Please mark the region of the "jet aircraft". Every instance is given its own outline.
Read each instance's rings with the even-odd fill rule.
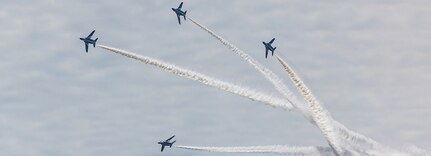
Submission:
[[[94,30],[85,38],[80,38],[80,40],[81,40],[85,43],[85,47],[87,54],[88,52],[88,44],[93,44],[93,47],[97,46],[96,45],[96,43],[98,39],[97,37],[95,40],[91,39],[92,35],[94,34],[95,30]]]
[[[183,16],[185,21],[186,19],[186,15],[187,11],[183,11],[181,10],[183,3],[184,2],[181,2],[178,8],[172,8],[172,10],[176,13],[179,24],[181,24],[180,16]]]
[[[274,53],[274,50],[278,47],[273,47],[272,44],[274,42],[275,38],[274,38],[268,43],[267,43],[263,41],[263,43],[265,47],[266,51],[265,58],[267,58],[268,54],[268,50],[272,52],[272,57]]]
[[[163,151],[165,147],[165,146],[169,146],[171,149],[172,145],[177,141],[169,142],[169,141],[175,137],[175,135],[173,136],[168,139],[164,141],[163,140],[158,142],[158,145],[159,143],[162,147],[161,148],[161,152],[163,152]]]

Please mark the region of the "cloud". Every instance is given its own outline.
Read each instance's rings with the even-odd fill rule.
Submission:
[[[154,142],[173,133],[180,137],[182,143],[213,145],[245,146],[264,144],[325,145],[318,131],[299,116],[259,105],[249,105],[250,101],[187,81],[136,63],[104,53],[99,49],[91,49],[89,54],[84,53],[82,43],[77,39],[95,29],[100,43],[135,51],[207,73],[243,85],[251,86],[278,95],[268,82],[230,52],[189,23],[179,26],[170,8],[178,5],[178,1],[161,1],[147,2],[129,0],[125,1],[37,1],[4,1],[0,7],[0,20],[4,21],[0,27],[1,44],[0,121],[0,155],[102,155],[159,155],[158,147]],[[383,143],[398,147],[408,143],[427,149],[431,149],[429,144],[431,127],[424,123],[431,113],[427,106],[430,99],[426,94],[430,84],[428,45],[430,24],[429,1],[396,1],[326,2],[280,1],[275,0],[266,2],[224,1],[186,1],[185,6],[189,14],[246,51],[287,80],[279,65],[263,58],[263,48],[260,41],[276,36],[278,50],[285,55],[305,80],[319,99],[328,107],[333,117],[350,128]],[[168,151],[184,155],[195,154],[184,151]],[[204,109],[212,109],[207,113],[202,113]],[[263,135],[267,130],[274,133]],[[211,49],[203,53],[201,49]]]

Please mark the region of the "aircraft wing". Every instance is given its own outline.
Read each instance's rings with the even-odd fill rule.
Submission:
[[[94,29],[88,36],[87,38],[91,38],[95,31]]]
[[[268,54],[268,48],[266,48],[265,58],[267,58]]]
[[[163,151],[165,147],[166,146],[162,145],[161,150],[162,153]]]
[[[88,52],[88,44],[86,42],[85,45],[86,52]]]
[[[171,139],[175,137],[175,135],[173,136],[166,140],[166,141],[170,141]]]
[[[271,44],[274,42],[275,38],[274,38],[268,43]]]
[[[177,17],[179,24],[181,24],[181,20],[179,15],[177,13]]]
[[[179,9],[181,9],[183,4],[183,2],[181,2],[178,8]]]

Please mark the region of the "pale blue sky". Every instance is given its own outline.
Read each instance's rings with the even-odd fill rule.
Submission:
[[[220,146],[276,145],[312,145],[327,146],[318,129],[310,124],[298,114],[269,107],[159,70],[153,67],[108,52],[99,48],[91,48],[87,55],[79,38],[96,29],[95,37],[99,37],[99,43],[153,57],[201,72],[234,83],[281,96],[261,75],[214,39],[188,21],[178,26],[175,14],[169,9],[177,6],[180,1],[137,1],[133,0],[119,1],[91,1],[30,0],[24,1],[0,1],[0,47],[2,51],[0,55],[0,155],[17,156],[86,156],[103,155],[107,156],[166,155],[249,155],[245,154],[215,154],[174,149],[161,153],[156,142],[173,134],[177,135],[178,144],[185,145]],[[187,0],[183,6],[188,15],[221,35],[277,73],[295,91],[288,78],[274,58],[264,59],[264,48],[261,42],[276,37],[277,52],[285,56],[335,118],[349,128],[370,137],[383,144],[397,148],[411,144],[431,151],[431,112],[429,90],[431,86],[431,43],[431,2],[426,0],[400,1],[335,1],[272,0],[259,2],[222,0],[214,1],[197,1]]]

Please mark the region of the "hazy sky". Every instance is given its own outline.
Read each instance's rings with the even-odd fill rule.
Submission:
[[[142,1],[132,0],[116,1],[112,0],[70,1],[49,0],[25,1],[0,0],[0,59],[0,155],[15,156],[81,156],[196,155],[202,156],[223,155],[251,155],[247,154],[223,154],[188,151],[180,149],[169,149],[162,153],[156,142],[176,134],[177,144],[185,145],[208,146],[294,145],[303,146],[328,146],[317,128],[309,123],[299,114],[271,108],[260,103],[230,94],[159,70],[151,66],[110,53],[100,48],[91,48],[87,55],[80,37],[86,37],[94,28],[101,44],[131,51],[163,60],[237,84],[269,93],[281,97],[267,80],[233,53],[188,20],[179,26],[175,15],[170,8],[177,7],[180,1],[166,0]],[[188,15],[224,37],[274,71],[296,92],[290,81],[274,58],[264,59],[264,48],[261,42],[276,38],[277,53],[284,55],[334,117],[348,128],[372,138],[381,143],[395,148],[412,145],[431,150],[431,112],[429,90],[431,86],[431,1],[423,0],[335,1],[273,0],[252,2],[244,0],[193,1],[187,0],[183,6]]]

